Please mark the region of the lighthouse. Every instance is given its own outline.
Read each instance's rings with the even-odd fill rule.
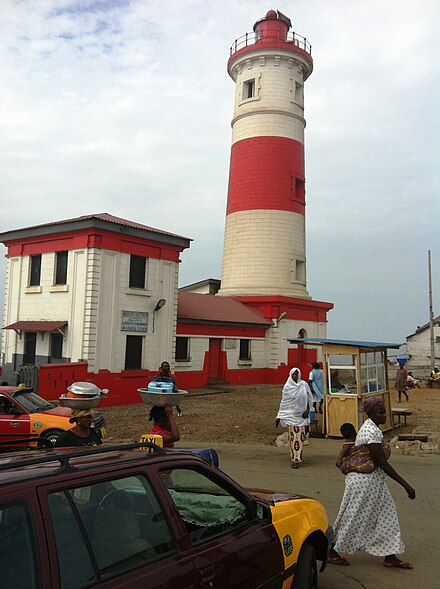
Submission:
[[[220,296],[253,297],[281,296],[306,300],[311,298],[307,292],[306,271],[304,134],[306,122],[304,116],[304,84],[313,69],[310,45],[306,39],[291,31],[290,19],[278,11],[269,10],[265,17],[256,22],[252,33],[248,33],[233,43],[228,63],[228,73],[235,83],[235,98],[232,125],[232,142],[225,228],[222,274]]]

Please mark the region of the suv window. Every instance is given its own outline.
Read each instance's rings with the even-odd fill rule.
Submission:
[[[0,504],[0,563],[1,579],[0,583],[2,587],[10,587],[16,589],[36,589],[41,586],[34,528],[29,508],[23,502]]]
[[[225,488],[198,471],[190,468],[178,468],[173,470],[161,471],[162,480],[183,520],[191,538],[193,544],[204,542],[218,535],[232,531],[239,525],[252,520],[246,502],[235,497]]]
[[[137,475],[51,493],[49,497],[49,508],[51,512],[58,557],[62,589],[81,586],[81,584],[115,575],[151,563],[176,552],[176,545],[158,500],[148,480],[143,475]]]

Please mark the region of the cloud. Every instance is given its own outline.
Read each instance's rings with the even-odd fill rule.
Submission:
[[[234,87],[225,70],[230,45],[266,13],[268,6],[263,0],[225,1],[67,0],[41,0],[37,2],[5,0],[2,5],[2,23],[0,87],[0,188],[3,204],[2,231],[88,213],[105,211],[195,238],[181,268],[182,284],[220,275]],[[330,315],[329,334],[344,337],[382,335],[384,339],[402,338],[426,320],[426,250],[432,248],[434,261],[440,259],[440,242],[433,220],[438,213],[438,164],[440,152],[438,133],[439,114],[435,99],[440,90],[437,30],[439,7],[433,0],[409,3],[356,0],[303,0],[294,4],[280,0],[279,9],[292,18],[294,30],[311,40],[315,66],[305,88],[308,261],[308,288],[313,297],[336,302],[336,308]]]

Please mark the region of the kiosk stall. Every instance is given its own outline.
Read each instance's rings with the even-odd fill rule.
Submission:
[[[324,410],[324,418],[322,422],[322,432],[325,436],[340,437],[340,427],[344,422],[352,423],[358,431],[365,418],[362,409],[362,404],[365,399],[372,396],[382,397],[387,413],[387,421],[380,429],[387,431],[393,428],[387,364],[387,348],[398,349],[401,344],[387,343],[305,338],[288,338],[288,342],[322,347],[322,362],[324,374],[325,397]]]

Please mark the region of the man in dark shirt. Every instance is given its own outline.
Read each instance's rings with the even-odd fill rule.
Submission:
[[[178,389],[175,378],[170,374],[170,364],[166,361],[162,362],[160,368],[160,372],[156,376],[151,379],[151,381],[173,383],[173,392],[178,392]],[[182,416],[182,412],[179,406],[176,405],[177,416]]]
[[[102,441],[96,432],[91,426],[92,420],[92,412],[89,410],[73,410],[70,420],[71,423],[77,423],[74,427],[61,434],[54,446],[56,447],[89,446],[94,446],[101,445]]]

